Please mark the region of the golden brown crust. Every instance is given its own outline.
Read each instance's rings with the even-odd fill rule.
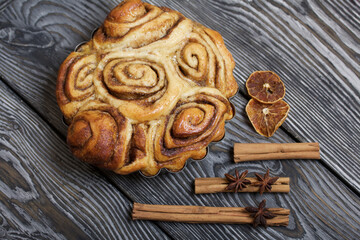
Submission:
[[[68,129],[67,141],[74,155],[80,159],[100,167],[113,170],[123,166],[128,163],[129,142],[132,131],[131,125],[125,117],[113,107],[96,101],[92,101],[84,107],[81,110],[74,118]]]
[[[223,136],[225,132],[224,126],[225,120],[232,119],[233,113],[229,101],[225,98],[206,88],[197,88],[190,91],[191,95],[183,97],[177,104],[169,116],[166,117],[163,124],[159,124],[155,135],[154,152],[155,160],[163,167],[176,171],[180,170],[188,158],[199,159],[203,158],[206,154],[206,148],[209,143],[213,141],[220,140]],[[171,160],[171,164],[167,163]]]
[[[93,98],[94,93],[93,78],[93,73],[97,65],[97,60],[96,55],[92,54],[82,54],[74,52],[67,57],[61,66],[58,74],[57,85],[56,91],[57,101],[64,115],[66,120],[68,121],[75,115],[78,110],[84,103]]]
[[[112,22],[121,22],[126,23],[133,22],[140,17],[146,13],[146,9],[144,5],[141,0],[135,0],[131,1],[127,0],[121,3],[110,12],[106,19],[105,23],[109,21]],[[116,31],[114,31],[115,33],[116,35]],[[113,29],[116,30],[118,29]],[[112,34],[107,34],[110,35]]]
[[[213,30],[206,28],[205,27],[205,31],[212,39],[221,53],[223,60],[224,58],[225,65],[224,63],[225,71],[225,83],[218,83],[219,85],[224,86],[224,90],[221,92],[228,98],[236,94],[238,87],[235,79],[233,75],[233,70],[235,66],[235,62],[231,54],[226,47],[223,40],[222,36],[217,32]],[[219,88],[220,86],[216,87]]]
[[[220,34],[186,18],[180,13],[165,7],[160,8],[137,0],[128,0],[121,3],[111,11],[100,28],[95,33],[93,39],[68,56],[60,67],[57,82],[57,100],[67,122],[71,123],[68,132],[68,143],[75,156],[91,164],[114,171],[120,174],[126,174],[139,170],[148,175],[155,175],[162,167],[175,171],[181,170],[188,158],[201,159],[206,155],[207,147],[210,142],[220,140],[225,132],[224,125],[226,120],[231,119],[234,113],[228,98],[237,92],[237,84],[232,73],[235,64],[230,53],[226,48]]]
[[[217,32],[210,29],[206,28],[201,25],[196,23],[193,32],[189,35],[189,39],[184,44],[177,52],[177,58],[179,71],[179,75],[181,76],[186,80],[200,86],[214,87],[218,89],[228,98],[236,94],[237,88],[237,84],[232,73],[235,66],[235,63],[230,53],[225,46],[221,35]]]

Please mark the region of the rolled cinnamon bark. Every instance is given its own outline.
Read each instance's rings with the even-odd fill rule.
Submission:
[[[222,192],[233,192],[236,190],[225,190],[229,183],[226,178],[196,178],[195,181],[195,194],[213,193]],[[286,193],[290,192],[290,177],[280,177],[272,186],[271,192],[275,192]],[[252,183],[237,192],[259,192],[260,186],[255,185],[260,182],[255,177],[244,178],[251,181]]]
[[[319,143],[312,143],[234,143],[234,161],[237,162],[251,161],[260,160],[288,159],[320,159],[320,150]]]
[[[246,211],[244,207],[215,207],[193,206],[169,205],[153,205],[134,203],[133,207],[132,218],[134,220],[144,220],[167,221],[177,222],[198,223],[215,223],[238,224],[249,224],[253,223],[254,219],[249,212]],[[281,208],[268,208],[269,212],[276,215],[274,218],[266,220],[268,226],[288,226],[290,210]]]

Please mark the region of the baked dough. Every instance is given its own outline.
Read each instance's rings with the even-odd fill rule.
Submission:
[[[127,174],[139,170],[146,175],[154,175],[163,167],[175,172],[181,170],[188,158],[201,159],[206,155],[207,147],[210,142],[220,140],[225,132],[224,123],[233,117],[234,111],[228,99],[237,92],[237,84],[232,73],[234,66],[233,58],[225,46],[220,34],[186,18],[179,12],[163,7],[158,7],[136,0],[129,0],[121,3],[110,12],[103,24],[95,33],[92,39],[67,57],[61,66],[58,74],[56,94],[58,103],[67,123],[69,123],[67,141],[74,155],[84,161],[102,168],[109,169],[120,174]]]

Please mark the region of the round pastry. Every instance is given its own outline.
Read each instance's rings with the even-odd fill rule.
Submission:
[[[92,39],[67,57],[61,66],[58,74],[56,94],[58,103],[67,123],[69,124],[67,141],[74,155],[84,161],[120,174],[127,174],[139,170],[146,175],[154,175],[163,167],[175,172],[181,170],[188,158],[201,159],[206,155],[207,147],[210,142],[219,140],[223,137],[225,121],[233,118],[234,112],[228,99],[237,92],[237,84],[232,73],[234,66],[233,58],[225,46],[220,34],[186,18],[179,12],[163,7],[158,7],[136,0],[129,0],[121,3],[110,12],[103,24],[95,33]]]

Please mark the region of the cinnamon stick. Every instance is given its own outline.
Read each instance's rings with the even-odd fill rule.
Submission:
[[[215,207],[193,206],[169,205],[154,205],[135,203],[133,204],[132,220],[144,220],[167,221],[177,222],[198,223],[215,223],[238,224],[250,224],[254,222],[254,217],[242,207]],[[267,226],[288,226],[290,210],[281,208],[268,208],[268,211],[276,215],[274,218],[267,220]]]
[[[233,192],[236,190],[226,190],[225,188],[228,186],[229,182],[226,178],[195,178],[195,194],[213,193],[224,192]],[[272,186],[271,192],[275,192],[286,193],[290,192],[290,177],[280,177]],[[253,177],[244,178],[251,181],[251,184],[247,185],[247,187],[237,191],[239,192],[259,192],[261,186],[256,186],[257,183],[259,183],[258,179]]]
[[[312,143],[234,143],[234,161],[237,162],[251,161],[260,160],[288,159],[320,159],[320,150],[319,143],[316,142]]]

